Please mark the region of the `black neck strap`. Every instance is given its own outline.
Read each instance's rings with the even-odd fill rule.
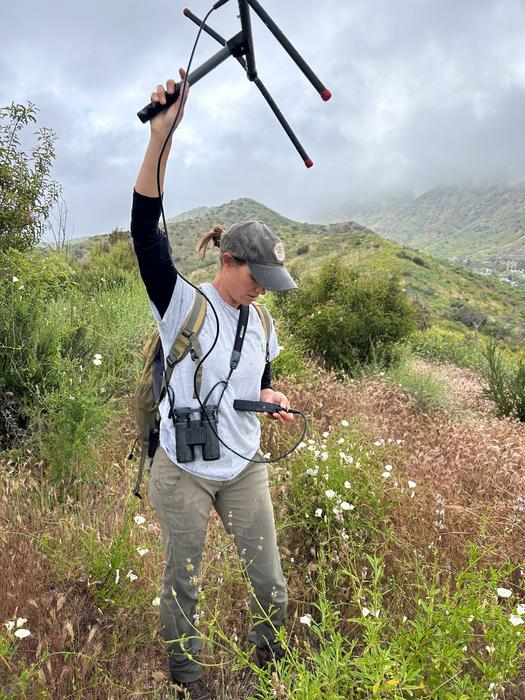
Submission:
[[[235,340],[230,360],[230,365],[231,373],[237,366],[239,362],[247,326],[249,317],[249,305],[241,305],[240,308]]]

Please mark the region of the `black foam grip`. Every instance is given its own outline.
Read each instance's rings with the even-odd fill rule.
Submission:
[[[137,114],[142,123],[146,123],[162,111],[168,108],[177,100],[180,90],[180,82],[175,87],[174,93],[172,94],[165,92],[166,100],[166,104],[161,104],[157,102],[151,102],[140,110]]]

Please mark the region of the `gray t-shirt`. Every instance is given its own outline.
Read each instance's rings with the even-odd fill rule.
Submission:
[[[260,444],[260,423],[255,413],[235,411],[233,407],[234,398],[260,401],[261,379],[265,368],[266,354],[266,338],[262,324],[256,310],[250,305],[248,323],[239,364],[233,372],[221,402],[218,415],[218,434],[223,441],[245,457],[238,457],[220,443],[220,459],[208,461],[202,460],[202,448],[199,444],[194,447],[195,460],[191,462],[179,463],[176,458],[176,437],[173,421],[168,418],[169,404],[166,396],[160,406],[161,420],[160,443],[170,458],[183,469],[198,476],[215,480],[229,480],[238,475],[256,453]],[[227,378],[230,370],[230,358],[235,340],[239,311],[224,300],[212,284],[205,283],[200,287],[213,304],[219,318],[219,337],[213,351],[202,364],[202,383],[200,397],[202,401],[214,384]],[[165,357],[168,354],[184,320],[191,309],[196,291],[178,275],[170,303],[162,319],[153,303],[151,305],[159,330]],[[193,398],[194,385],[193,381],[196,365],[188,353],[183,360],[175,365],[170,382],[175,398],[175,407],[199,407],[197,399]],[[207,303],[205,320],[198,338],[204,355],[209,351],[216,334],[216,323],[214,314]],[[272,325],[269,346],[270,361],[279,355],[279,349],[275,331]],[[213,391],[208,403],[216,404],[225,385],[221,384]]]

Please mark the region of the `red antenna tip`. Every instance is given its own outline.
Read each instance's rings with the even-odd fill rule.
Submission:
[[[328,101],[331,97],[332,96],[331,92],[327,89],[325,89],[321,94],[323,101]]]
[[[304,161],[306,167],[309,168],[313,166],[313,161],[310,159],[308,159]]]

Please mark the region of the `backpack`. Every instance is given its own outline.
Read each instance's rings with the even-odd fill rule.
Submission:
[[[197,292],[191,309],[185,319],[168,355],[165,360],[158,327],[149,336],[143,350],[143,369],[135,395],[135,421],[138,435],[135,444],[140,441],[140,457],[133,493],[141,499],[140,488],[146,461],[149,457],[148,471],[151,466],[159,442],[160,428],[160,414],[159,407],[168,386],[174,366],[190,352],[193,361],[199,363],[202,353],[198,337],[204,322],[206,311],[206,298]],[[273,321],[268,309],[262,304],[253,302],[264,330],[266,341],[266,362],[269,362],[269,345],[270,333]],[[197,390],[200,394],[202,366],[198,369],[196,381]],[[128,458],[133,458],[133,449]]]

